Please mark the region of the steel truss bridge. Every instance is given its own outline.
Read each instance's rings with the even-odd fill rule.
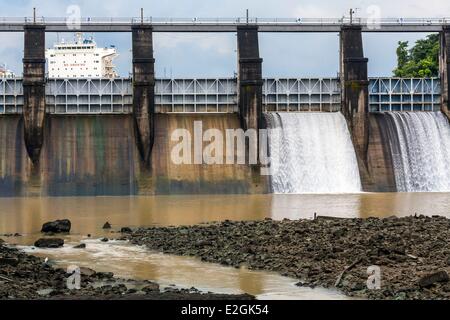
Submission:
[[[46,96],[47,112],[54,114],[91,114],[114,113],[132,113],[132,80],[128,78],[118,78],[114,79],[47,79]],[[200,112],[230,113],[238,111],[237,102],[237,80],[233,78],[223,78],[219,79],[156,79],[155,88],[155,98],[156,112],[161,113],[177,112],[181,113]],[[338,78],[265,78],[263,85],[263,107],[265,112],[276,111],[339,111],[341,106],[340,85]],[[440,111],[440,80],[436,78],[370,78],[369,89],[369,107],[371,112],[396,111]],[[21,113],[23,108],[23,96],[22,79],[0,79],[0,114],[14,114]]]
[[[371,19],[350,17],[336,18],[257,18],[253,17],[221,18],[166,18],[144,17],[135,18],[131,17],[118,18],[100,17],[65,18],[61,17],[0,17],[0,32],[22,32],[26,24],[38,24],[45,25],[48,32],[131,32],[133,25],[145,24],[153,26],[153,32],[235,32],[238,26],[247,24],[258,25],[258,32],[339,32],[342,26],[353,25],[361,26],[363,32],[440,32],[444,26],[450,25],[450,17],[442,18],[393,18]]]

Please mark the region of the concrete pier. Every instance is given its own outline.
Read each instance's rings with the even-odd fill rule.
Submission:
[[[251,129],[258,130],[262,125],[262,87],[263,83],[262,76],[262,60],[259,55],[258,32],[258,26],[246,25],[237,27],[237,43],[238,65],[238,77],[237,81],[239,117],[240,115],[241,126],[244,130]],[[255,146],[248,145],[249,149],[258,150],[258,144]]]
[[[440,58],[439,60],[440,64],[441,92],[441,108],[442,112],[446,114],[450,121],[449,91],[450,79],[450,27],[443,27],[443,30],[440,34],[441,41]]]
[[[33,163],[38,162],[44,138],[45,110],[46,103],[45,102],[45,26],[39,25],[25,25],[24,30],[24,47],[23,70],[23,86],[24,104],[23,108],[24,130],[24,135],[25,145],[29,156]]]
[[[340,62],[341,94],[342,112],[346,118],[349,126],[361,171],[361,165],[367,168],[367,155],[369,136],[368,83],[369,85],[367,70],[368,59],[364,58],[361,28],[360,26],[345,26],[341,28],[340,39]]]
[[[137,145],[142,159],[147,166],[149,164],[154,138],[154,113],[155,109],[154,92],[155,85],[154,68],[154,64],[155,60],[153,56],[152,27],[148,25],[137,25],[132,28],[133,76],[133,114],[135,126]]]

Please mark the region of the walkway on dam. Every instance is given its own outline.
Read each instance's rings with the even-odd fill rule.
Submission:
[[[73,31],[86,32],[131,32],[134,25],[144,24],[153,26],[153,32],[236,32],[238,26],[250,24],[258,27],[258,32],[340,32],[341,28],[348,25],[361,26],[363,32],[440,32],[444,26],[450,26],[450,18],[389,18],[377,19],[355,18],[350,19],[349,17],[337,18],[251,18],[244,17],[230,18],[164,18],[144,17],[140,18],[86,17],[74,21],[61,17],[26,17],[22,18],[0,17],[0,32],[22,32],[25,25],[35,23],[45,25],[47,32],[69,32]]]

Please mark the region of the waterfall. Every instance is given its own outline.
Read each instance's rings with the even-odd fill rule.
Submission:
[[[278,193],[349,193],[361,191],[361,184],[356,156],[345,118],[341,113],[267,113],[265,117],[269,129],[280,128],[279,135],[269,132],[269,151],[272,159],[278,159],[278,163],[271,176],[271,184],[273,192]]]
[[[415,192],[432,191],[437,192],[450,191],[450,127],[447,118],[440,112],[388,112],[384,114],[388,123],[386,128],[392,157],[397,190],[401,192]]]

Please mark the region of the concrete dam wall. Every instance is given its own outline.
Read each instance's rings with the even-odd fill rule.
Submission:
[[[285,159],[284,167],[291,168],[280,176],[273,177],[260,175],[258,168],[242,164],[175,164],[171,158],[172,149],[180,141],[172,141],[171,136],[174,129],[185,129],[194,140],[194,121],[201,121],[203,134],[207,129],[218,129],[225,138],[225,130],[241,128],[238,114],[155,114],[155,137],[149,167],[144,165],[136,146],[133,115],[49,115],[46,120],[43,146],[38,162],[34,164],[27,155],[24,140],[23,118],[17,115],[4,115],[0,117],[0,197],[27,196],[129,195],[176,194],[252,193],[285,192],[279,186],[287,186],[286,192],[359,192],[359,187],[345,188],[338,184],[332,191],[330,184],[313,189],[305,177],[294,175],[303,173],[311,175],[314,182],[319,176],[326,180],[333,170],[328,168],[340,166],[339,172],[344,173],[345,165],[355,168],[355,161],[341,161],[337,151],[323,149],[338,137],[328,124],[316,130],[315,143],[309,142],[307,136],[315,133],[314,128],[307,129],[306,120],[293,123],[293,135],[286,137],[286,143],[297,147],[284,150],[293,159]],[[439,113],[400,114],[396,113],[370,113],[369,118],[369,141],[367,151],[367,167],[359,172],[363,191],[378,192],[413,191],[445,191],[448,187],[449,132],[450,127],[444,115]],[[304,159],[328,159],[322,164]],[[287,122],[295,120],[294,113],[290,113]],[[340,144],[332,143],[333,150]],[[274,182],[278,181],[278,188],[274,188]],[[302,131],[305,137],[297,137]],[[209,143],[203,142],[203,148]],[[350,149],[355,150],[350,142]]]
[[[31,163],[25,149],[23,131],[23,122],[20,116],[12,115],[10,116],[0,116],[0,196],[9,196],[9,197],[26,195],[27,186],[30,179]]]
[[[225,129],[240,129],[240,123],[237,114],[157,114],[155,120],[155,142],[152,153],[152,173],[156,193],[170,194],[197,193],[245,193],[266,192],[267,186],[264,177],[260,178],[259,172],[253,172],[251,167],[244,164],[226,164],[225,155],[221,164],[176,164],[170,159],[171,150],[179,141],[171,141],[171,133],[176,129],[186,129],[194,141],[194,121],[201,121],[203,133],[209,129],[218,129],[225,138]],[[209,142],[203,142],[204,148]]]
[[[128,195],[137,193],[136,181],[139,171],[133,134],[133,124],[129,116],[58,116],[54,115],[47,118],[44,135],[44,142],[38,163],[33,164],[27,155],[23,137],[23,119],[18,116],[0,116],[0,148],[1,152],[0,183],[0,196],[28,196],[32,195],[55,196],[100,195]]]
[[[33,164],[27,155],[23,137],[23,119],[19,116],[0,116],[0,196],[67,196],[90,195],[125,195],[219,193],[242,193],[265,192],[266,184],[253,175],[251,168],[245,165],[222,165],[190,164],[174,165],[170,159],[171,149],[178,142],[170,140],[173,129],[186,129],[193,136],[194,121],[202,121],[204,131],[210,128],[219,129],[225,137],[225,129],[239,128],[239,117],[234,114],[185,115],[169,114],[158,114],[155,118],[155,139],[151,161],[151,168],[146,168],[142,163],[136,146],[132,115],[62,115],[49,115],[46,121],[43,146],[38,163]]]

